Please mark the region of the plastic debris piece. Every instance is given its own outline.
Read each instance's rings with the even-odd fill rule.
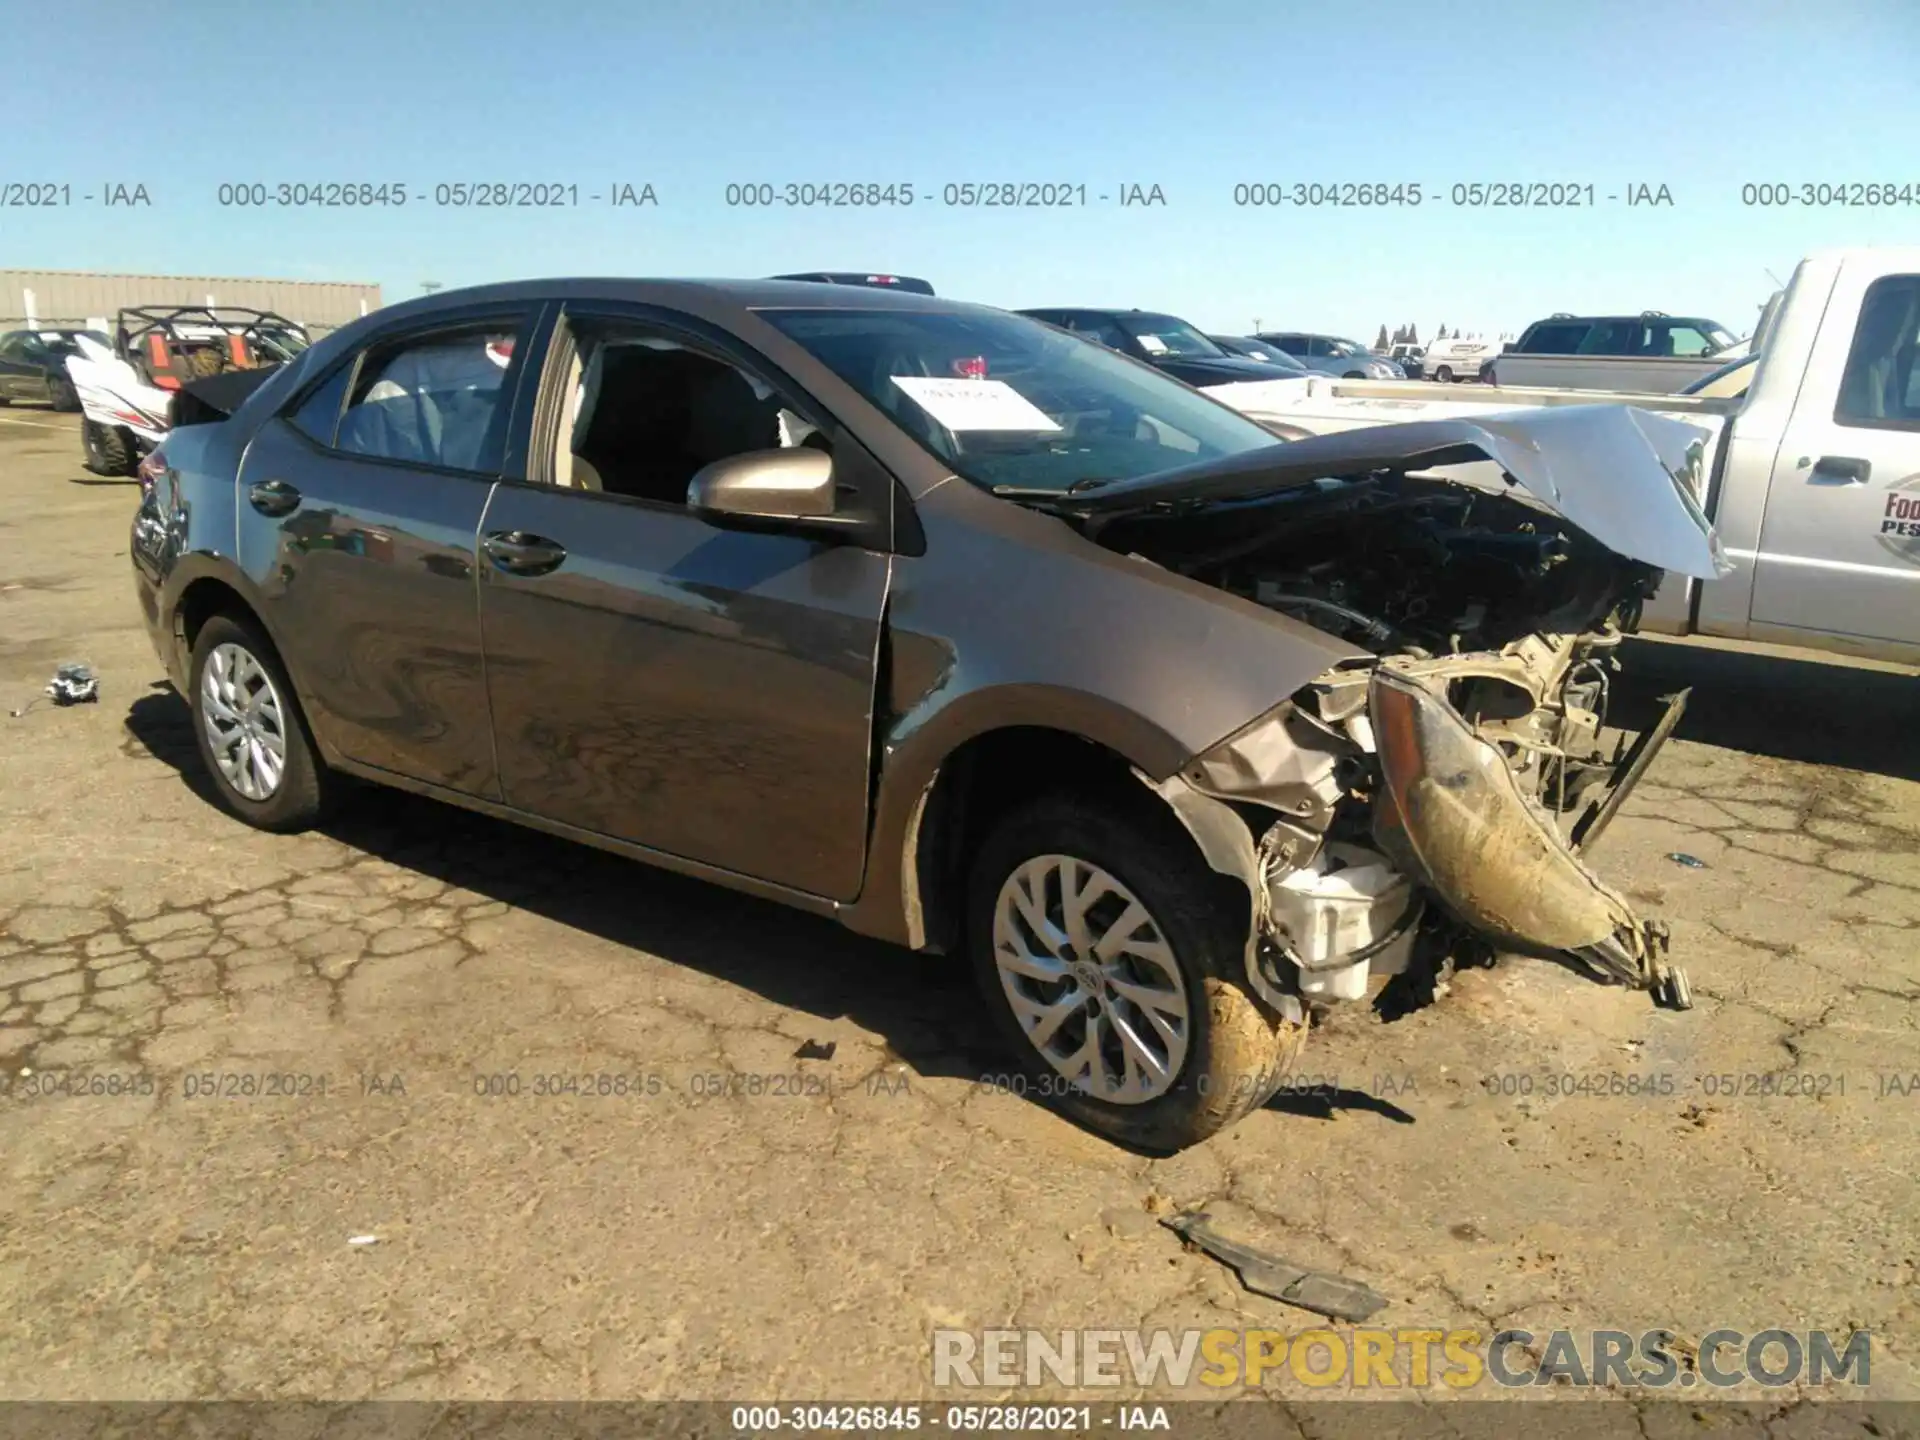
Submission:
[[[1162,1218],[1160,1223],[1209,1255],[1236,1270],[1246,1289],[1331,1318],[1354,1322],[1364,1320],[1390,1303],[1389,1299],[1358,1280],[1326,1272],[1313,1271],[1223,1237],[1211,1227],[1211,1217],[1205,1212]]]
[[[795,1053],[795,1058],[802,1059],[831,1060],[837,1049],[837,1041],[822,1042],[807,1038]]]
[[[99,680],[90,665],[75,662],[61,665],[46,688],[46,692],[57,706],[97,702],[99,695]]]
[[[347,1243],[352,1246],[370,1246],[378,1243],[378,1236],[369,1234],[350,1237]]]
[[[1690,868],[1708,868],[1707,863],[1692,855],[1682,852],[1670,852],[1666,858],[1675,863]]]

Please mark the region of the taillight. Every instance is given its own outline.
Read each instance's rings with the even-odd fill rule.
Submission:
[[[151,493],[156,482],[166,473],[167,465],[161,450],[156,448],[141,459],[136,471],[143,493]]]
[[[952,369],[956,376],[969,379],[985,379],[988,374],[988,362],[983,355],[953,360]]]

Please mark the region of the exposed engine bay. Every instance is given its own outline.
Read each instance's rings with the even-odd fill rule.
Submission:
[[[1634,985],[1681,1009],[1689,1003],[1684,974],[1664,965],[1665,927],[1644,923],[1581,859],[1678,715],[1679,704],[1641,743],[1603,742],[1616,650],[1663,577],[1661,569],[1622,556],[1524,495],[1389,471],[1297,487],[1275,496],[1117,516],[1091,529],[1101,542],[1220,588],[1348,641],[1375,656],[1334,669],[1159,788],[1221,869],[1220,851],[1238,848],[1208,802],[1228,807],[1250,841],[1256,923],[1248,971],[1268,1001],[1282,1007],[1365,998],[1375,976],[1409,975],[1413,991],[1432,991],[1452,966],[1511,951],[1572,959],[1601,979]]]

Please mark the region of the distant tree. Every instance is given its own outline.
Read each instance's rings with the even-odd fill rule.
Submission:
[[[1376,340],[1373,348],[1377,351],[1383,351],[1389,348],[1393,342],[1389,340],[1387,328],[1383,323],[1379,328]]]
[[[1412,344],[1416,344],[1420,343],[1416,324],[1410,322],[1406,329],[1406,343]]]
[[[1436,333],[1436,341],[1457,337],[1451,337],[1447,328],[1443,323],[1439,327]]]

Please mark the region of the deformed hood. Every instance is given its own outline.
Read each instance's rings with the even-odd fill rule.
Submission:
[[[1247,499],[1336,478],[1358,476],[1379,470],[1418,471],[1490,461],[1529,495],[1617,554],[1658,568],[1704,579],[1714,579],[1731,569],[1700,504],[1709,431],[1626,405],[1594,404],[1367,427],[1257,449],[1221,459],[1113,483],[1061,498],[1063,507],[1088,516],[1113,516],[1180,502]]]

